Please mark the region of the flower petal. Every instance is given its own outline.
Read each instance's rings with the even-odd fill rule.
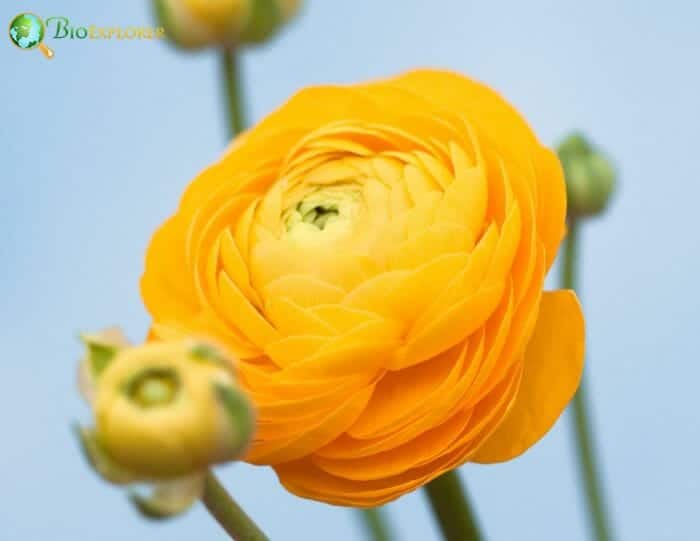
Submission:
[[[546,434],[556,421],[578,388],[583,367],[585,330],[583,316],[579,302],[573,291],[560,290],[543,294],[538,321],[534,333],[525,353],[523,378],[518,395],[512,409],[498,429],[480,448],[472,460],[481,463],[490,463],[506,461],[520,455]]]

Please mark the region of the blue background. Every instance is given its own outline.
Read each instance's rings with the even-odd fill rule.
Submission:
[[[590,362],[587,366],[611,503],[621,540],[698,540],[700,361],[698,354],[700,247],[698,236],[700,92],[698,2],[629,0],[547,1],[308,0],[304,15],[269,47],[248,51],[243,59],[252,118],[259,119],[303,85],[325,82],[353,82],[389,75],[414,66],[441,66],[463,71],[496,86],[526,115],[542,139],[551,144],[575,126],[588,132],[615,157],[622,173],[620,191],[608,215],[585,227],[583,297],[588,318]],[[2,123],[0,130],[0,476],[0,539],[9,541],[158,540],[224,539],[222,534],[200,506],[173,522],[154,525],[135,516],[121,491],[102,483],[86,467],[69,432],[69,421],[88,420],[88,411],[75,392],[76,332],[119,323],[134,340],[141,338],[149,322],[137,295],[144,251],[152,230],[173,210],[186,183],[223,150],[226,130],[214,53],[183,54],[162,43],[47,40],[57,54],[50,63],[37,51],[21,52],[4,39],[0,46]],[[571,450],[569,419],[565,416],[545,439],[527,455],[507,465],[463,467],[485,528],[493,541],[586,539]],[[295,498],[283,491],[271,470],[238,465],[221,468],[222,479],[275,540],[360,540],[360,528],[352,512]],[[150,5],[144,1],[97,2],[3,1],[0,21],[9,21],[17,12],[31,10],[45,17],[63,14],[79,25],[141,25],[151,23]],[[389,505],[390,516],[405,541],[424,541],[438,538],[420,492]]]

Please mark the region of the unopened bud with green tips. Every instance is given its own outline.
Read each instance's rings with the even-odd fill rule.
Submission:
[[[191,340],[150,343],[142,346],[114,345],[114,340],[105,342],[103,333],[84,337],[88,352],[80,370],[89,374],[95,428],[78,428],[79,441],[91,465],[103,478],[115,484],[146,482],[158,484],[152,498],[132,497],[138,508],[147,514],[166,516],[185,509],[197,497],[202,477],[212,465],[241,459],[252,439],[254,428],[254,415],[250,403],[238,386],[232,361],[217,348],[207,343]]]
[[[616,171],[608,156],[595,147],[581,133],[573,133],[564,139],[558,147],[557,151],[564,170],[567,188],[568,210],[569,215],[573,217],[583,217],[597,215],[605,210],[615,189],[616,177]]]
[[[97,384],[94,407],[96,422],[96,436],[107,453],[120,465],[144,479],[166,479],[205,470],[208,466],[241,458],[251,439],[254,425],[252,410],[247,400],[237,386],[232,364],[213,347],[190,341],[153,343],[121,350],[103,372]]]
[[[174,43],[185,48],[200,48],[210,46],[232,48],[242,45],[264,42],[278,32],[299,10],[301,0],[154,0],[156,13],[160,24],[165,28],[166,34]]]

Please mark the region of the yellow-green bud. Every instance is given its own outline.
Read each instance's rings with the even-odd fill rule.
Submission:
[[[239,45],[263,42],[272,36],[299,11],[301,0],[154,0],[158,21],[165,29],[168,37],[178,45],[185,48],[218,47],[235,47]]]
[[[120,350],[102,373],[97,383],[94,406],[96,421],[95,437],[105,452],[114,462],[143,480],[176,478],[204,470],[211,465],[238,459],[249,444],[253,430],[252,411],[247,400],[237,387],[231,363],[210,346],[192,341],[154,343]]]
[[[132,493],[131,500],[140,513],[150,518],[165,518],[185,512],[202,495],[205,473],[211,465],[239,459],[252,439],[254,420],[250,404],[237,386],[232,361],[211,345],[196,341],[171,341],[132,347],[118,328],[80,336],[87,350],[80,364],[79,379],[81,391],[93,408],[97,420],[94,428],[77,427],[76,432],[81,448],[93,469],[105,480],[118,485],[146,482],[154,485],[149,496]]]
[[[616,171],[613,165],[607,156],[595,147],[581,134],[575,133],[565,138],[559,146],[557,151],[564,170],[567,188],[568,210],[569,215],[575,217],[593,216],[601,213],[607,207],[615,188]]]

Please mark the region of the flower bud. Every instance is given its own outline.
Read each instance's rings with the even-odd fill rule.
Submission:
[[[300,0],[155,0],[157,18],[166,30],[168,37],[177,44],[185,48],[198,48],[210,46],[233,47],[242,44],[259,43],[268,39],[296,14],[300,6]]]
[[[212,465],[240,458],[251,441],[254,426],[253,413],[248,401],[238,388],[231,360],[210,344],[188,340],[151,343],[133,348],[118,328],[81,336],[87,352],[80,365],[79,378],[81,390],[93,408],[96,420],[95,428],[78,427],[76,431],[81,448],[93,469],[105,480],[118,485],[146,482],[154,483],[154,490],[148,498],[133,492],[130,499],[143,515],[152,518],[165,518],[183,512],[201,496],[205,472]]]
[[[591,216],[599,214],[605,209],[615,188],[616,173],[614,167],[608,157],[590,144],[582,134],[574,133],[565,138],[559,146],[557,151],[564,170],[567,188],[569,216]]]
[[[106,452],[118,464],[143,479],[169,479],[204,470],[210,465],[233,460],[241,456],[251,439],[253,427],[252,411],[246,399],[237,388],[231,364],[212,347],[191,341],[178,341],[152,344],[120,350],[101,376],[97,384],[94,407],[96,419],[96,436]]]

